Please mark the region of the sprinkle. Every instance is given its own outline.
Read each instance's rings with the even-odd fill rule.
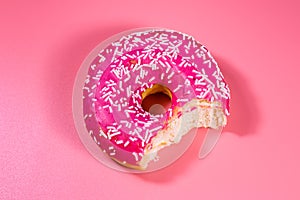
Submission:
[[[207,60],[202,63],[204,64],[208,64],[208,67],[211,68],[211,64],[212,65],[210,60]]]
[[[162,81],[164,77],[164,73],[162,73],[161,75],[161,79]]]
[[[137,141],[137,138],[131,137],[130,135],[129,139],[134,142],[135,141]]]
[[[101,91],[106,91],[110,89],[107,87],[103,87]]]
[[[113,41],[112,46],[122,46],[122,44],[118,42],[114,42]]]
[[[169,80],[174,74],[174,71],[172,71],[170,75],[168,77]]]
[[[116,144],[118,144],[118,145],[123,143],[123,140],[118,140],[117,139]]]
[[[116,92],[116,89],[113,87],[110,88],[114,91],[112,92]]]
[[[138,160],[138,154],[136,152],[132,152],[132,154],[134,157],[137,162]]]
[[[135,81],[136,85],[137,83],[142,84],[139,80],[140,78],[137,74]]]
[[[174,93],[178,91],[181,87],[184,87],[182,85],[178,85],[173,91]]]
[[[86,85],[87,84],[90,82],[90,78],[88,78],[84,81]]]
[[[100,80],[100,78],[98,77],[92,77],[93,80]]]
[[[118,51],[118,47],[116,47],[113,54],[111,61],[112,62],[113,62],[117,54],[118,55],[123,55],[121,54],[123,53]]]
[[[230,114],[227,108],[225,110],[226,115],[229,115]]]
[[[125,115],[126,113],[127,118],[131,118],[130,117],[129,113],[135,113],[135,111],[133,110],[125,110]]]
[[[171,68],[171,65],[167,62],[166,61],[167,68],[166,73],[168,73]]]
[[[149,134],[149,128],[148,130],[147,128],[145,133],[143,142],[146,140]]]
[[[96,143],[98,142],[95,136],[93,138]]]
[[[156,65],[157,64],[154,64],[150,65],[152,69],[153,70],[154,70],[158,69]]]
[[[169,109],[169,117],[171,118],[173,114],[172,111],[173,113],[172,109]]]
[[[120,135],[122,133],[119,131],[117,132],[116,132],[112,134],[110,134],[110,138],[114,137],[115,136]]]
[[[112,94],[112,91],[110,91],[108,92],[103,94],[102,97],[103,98],[105,98]]]
[[[206,48],[207,55],[211,58],[212,58],[212,56],[208,50]]]
[[[94,63],[92,66],[91,64],[91,69],[94,70],[95,70],[96,65]]]
[[[124,147],[127,147],[128,146],[130,142],[128,140],[124,143]]]
[[[115,129],[115,127],[113,126],[107,126],[107,129]]]
[[[149,79],[149,82],[151,82],[156,78],[154,77],[153,77]]]
[[[185,69],[188,65],[190,68],[191,64],[188,62],[187,61],[184,65],[184,67]]]
[[[147,140],[146,138],[146,143],[148,144],[152,136],[153,136],[151,132],[148,136]]]
[[[195,80],[195,85],[206,85],[206,83],[201,81],[204,79],[198,80],[200,79],[198,79]]]
[[[89,92],[90,92],[90,88],[86,87],[83,87],[83,89],[88,91]]]
[[[125,110],[125,112],[134,113],[136,113],[136,111],[132,110]]]
[[[99,62],[100,63],[104,62],[106,59],[103,55],[99,54],[97,55],[100,57]]]
[[[205,98],[209,92],[211,90],[205,90],[204,94],[203,92],[202,95],[200,94],[201,95],[200,98]]]
[[[150,134],[151,133],[158,130],[162,128],[162,126],[158,126],[150,130]]]
[[[177,99],[177,102],[188,102],[188,99]]]
[[[187,62],[184,60],[183,59],[179,65],[181,67]]]
[[[160,60],[158,61],[159,63],[162,67],[166,67],[164,63]]]
[[[97,86],[95,83],[91,88],[91,89],[95,89]]]
[[[107,135],[104,133],[102,129],[100,129],[99,132],[99,136],[103,136],[104,138],[108,139]]]
[[[213,59],[212,58],[212,62],[216,65],[214,66],[218,66],[217,62]]]
[[[132,42],[145,44],[145,42],[140,39],[142,38],[136,37],[132,40]]]
[[[115,148],[113,146],[109,146],[109,150],[113,150]]]
[[[117,84],[114,82],[112,82],[106,85],[109,87],[114,86]]]
[[[127,93],[127,97],[130,97],[131,93],[131,85],[129,85],[126,89]]]
[[[189,41],[188,45],[184,45],[184,46],[186,49],[190,49],[191,43],[191,41]]]
[[[128,124],[129,122],[125,120],[120,120],[120,123],[123,123]]]
[[[215,87],[211,88],[212,93],[214,98],[217,99],[218,99],[216,92],[214,88]]]
[[[130,73],[127,73],[127,78],[123,80],[125,81],[123,82],[128,82],[126,81],[130,80],[131,76],[130,77]]]
[[[112,101],[111,97],[115,97],[111,95],[112,96],[107,96],[104,100],[105,102],[109,101],[111,105],[113,105],[113,101]]]

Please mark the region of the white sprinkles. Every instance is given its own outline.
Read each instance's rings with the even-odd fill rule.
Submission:
[[[171,70],[176,63],[168,63],[169,58],[178,59],[180,54],[185,58],[177,65],[182,68],[197,67],[201,70],[193,70],[187,75],[183,85],[179,84],[172,90],[175,93],[181,90],[186,86],[192,85],[197,93],[197,98],[209,98],[210,101],[217,100],[228,100],[230,97],[230,93],[216,62],[204,46],[199,44],[189,35],[168,30],[150,30],[129,35],[123,37],[118,41],[113,42],[110,46],[98,53],[98,64],[91,64],[90,69],[93,71],[98,70],[95,75],[87,75],[83,89],[84,92],[83,101],[91,100],[96,103],[98,99],[94,96],[103,73],[104,69],[99,69],[99,66],[106,61],[107,58],[111,59],[111,62],[120,65],[114,67],[111,71],[118,79],[118,81],[112,79],[106,80],[105,85],[101,90],[101,97],[105,104],[101,107],[113,115],[115,109],[123,114],[126,118],[121,120],[120,124],[116,124],[106,127],[107,131],[104,132],[101,128],[87,126],[89,133],[99,146],[101,138],[112,140],[112,139],[122,135],[122,128],[133,130],[128,133],[131,136],[126,140],[118,139],[113,141],[117,145],[121,145],[125,148],[131,143],[141,139],[143,148],[150,140],[163,126],[158,126],[150,128],[152,124],[160,120],[156,117],[150,117],[149,121],[143,121],[139,120],[135,122],[131,121],[131,113],[145,118],[146,114],[138,113],[137,108],[125,109],[129,107],[128,99],[132,97],[136,86],[128,84],[132,78],[129,68],[133,66],[134,78],[134,84],[141,85],[145,82],[164,81],[169,84],[173,84],[172,79],[175,74],[174,70]],[[117,156],[117,150],[112,146],[107,147],[101,146],[104,151],[109,152],[109,156]],[[131,153],[135,161],[139,161],[142,156],[141,149],[137,149],[138,151]],[[158,78],[154,76],[148,78],[151,74],[151,70],[156,71],[154,70],[163,69]],[[126,66],[121,62],[129,59],[135,59],[136,63],[130,66]],[[137,56],[127,53],[134,49],[143,47],[143,52],[137,51]],[[92,119],[95,120],[92,113],[84,113],[84,120]],[[190,99],[182,98],[178,98],[176,102],[188,102]],[[150,65],[143,65],[142,60],[151,59]],[[133,100],[136,104],[142,97],[137,95]],[[205,70],[206,66],[213,74],[208,74]],[[158,53],[152,51],[155,49],[162,51]],[[120,94],[125,94],[124,98],[120,98]],[[230,114],[225,106],[225,113]],[[140,128],[139,124],[143,124],[143,128]],[[127,164],[127,160],[121,161]],[[215,81],[210,80],[213,76]],[[173,112],[169,112],[170,117]],[[185,91],[187,94],[191,91]],[[190,82],[193,81],[193,86]],[[208,97],[209,93],[212,96]]]

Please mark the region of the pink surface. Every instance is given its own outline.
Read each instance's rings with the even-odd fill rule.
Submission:
[[[246,3],[239,1],[162,1],[154,0],[143,3],[139,1],[110,1],[104,2],[98,1],[51,1],[47,3],[38,1],[2,2],[0,6],[0,96],[0,199],[129,199],[137,196],[143,199],[180,199],[189,197],[196,199],[300,199],[300,158],[300,135],[297,128],[300,96],[298,92],[300,30],[299,21],[299,5],[298,1],[250,1]],[[141,175],[124,174],[110,169],[97,162],[86,150],[81,143],[74,128],[71,109],[72,87],[76,72],[85,57],[93,47],[112,34],[128,29],[143,26],[161,26],[185,32],[192,35],[207,46],[218,62],[232,91],[231,116],[229,124],[212,154],[204,160],[198,161],[197,156],[199,143],[197,139],[184,156],[171,166],[157,172]]]

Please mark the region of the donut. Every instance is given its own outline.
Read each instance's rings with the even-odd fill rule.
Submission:
[[[104,152],[112,159],[123,166],[135,169],[145,170],[151,161],[158,159],[158,151],[174,144],[179,143],[184,135],[194,128],[210,128],[217,129],[226,125],[229,111],[230,90],[215,60],[205,46],[201,44],[191,36],[181,32],[167,29],[158,29],[137,30],[119,37],[101,49],[90,64],[83,88],[83,113],[85,126],[89,134],[98,146],[100,151]]]

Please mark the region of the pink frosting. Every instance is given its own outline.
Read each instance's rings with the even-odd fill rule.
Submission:
[[[175,107],[181,107],[186,103],[194,99],[205,99],[209,101],[218,101],[223,105],[224,113],[229,115],[229,100],[230,96],[228,87],[224,79],[216,62],[204,46],[200,44],[192,37],[182,33],[163,29],[165,30],[151,30],[140,32],[135,32],[125,36],[113,42],[100,52],[91,64],[83,90],[84,114],[87,129],[101,149],[111,156],[122,162],[134,165],[142,158],[144,150],[158,131],[164,128],[169,118],[173,116],[173,111]],[[172,107],[164,114],[155,116],[143,110],[141,106],[142,99],[141,95],[147,88],[151,88],[155,84],[165,85],[172,93]]]

